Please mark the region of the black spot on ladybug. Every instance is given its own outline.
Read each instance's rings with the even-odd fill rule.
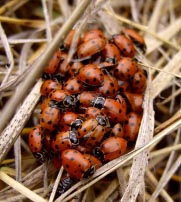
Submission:
[[[56,144],[55,147],[58,151],[59,147],[58,144],[57,146]]]
[[[91,137],[91,140],[95,140],[97,138],[95,137]]]
[[[69,159],[72,161],[76,160],[72,157]]]
[[[67,168],[69,168],[69,165],[67,164],[64,166]]]

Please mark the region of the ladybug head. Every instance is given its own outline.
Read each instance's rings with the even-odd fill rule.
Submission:
[[[77,101],[76,97],[75,97],[71,95],[67,95],[63,101],[63,106],[67,108],[70,107],[72,107],[76,105]]]
[[[70,131],[70,139],[71,143],[75,146],[79,145],[79,140],[77,138],[77,133],[74,131]]]
[[[109,119],[105,116],[97,116],[96,119],[99,124],[99,125],[107,127],[110,127]]]
[[[93,105],[91,106],[101,109],[104,107],[105,99],[104,97],[98,97],[94,99],[91,104]]]
[[[99,147],[95,147],[93,150],[93,155],[97,158],[103,162],[104,160],[104,155],[102,151],[101,151]]]
[[[45,151],[42,151],[38,152],[33,152],[33,156],[41,163],[44,163],[47,159],[47,155]]]
[[[88,169],[88,170],[84,172],[83,177],[84,178],[90,178],[95,172],[95,165],[94,165],[92,166]]]
[[[77,131],[80,126],[82,125],[83,121],[83,119],[79,118],[75,120],[71,125],[71,131]]]

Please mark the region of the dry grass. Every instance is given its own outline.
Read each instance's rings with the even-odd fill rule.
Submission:
[[[115,202],[119,201],[124,202],[146,201],[153,202],[172,201],[179,202],[181,197],[180,172],[181,157],[180,153],[181,147],[180,139],[181,129],[181,85],[180,81],[181,75],[181,2],[176,0],[158,0],[154,1],[132,0],[116,0],[108,1],[84,0],[82,5],[78,0],[71,5],[66,0],[42,1],[14,0],[2,0],[0,4],[0,104],[1,110],[0,115],[0,131],[3,131],[0,135],[0,202],[31,201],[39,202],[44,201],[53,201],[55,191],[62,174],[62,168],[59,173],[49,164],[39,165],[32,156],[27,145],[27,135],[33,125],[38,122],[39,110],[36,106],[40,97],[39,90],[42,82],[39,77],[45,65],[68,32],[72,26],[76,27],[79,35],[88,26],[104,27],[107,36],[117,33],[124,27],[135,27],[144,35],[148,50],[144,56],[138,50],[137,57],[140,64],[148,73],[148,86],[145,93],[143,118],[138,138],[134,150],[100,168],[90,179],[82,180],[61,196],[56,201],[67,201],[102,202],[106,201]],[[52,186],[54,190],[48,200],[48,194]],[[71,18],[70,15],[77,5],[77,9]],[[74,49],[74,43],[70,53],[70,59]]]

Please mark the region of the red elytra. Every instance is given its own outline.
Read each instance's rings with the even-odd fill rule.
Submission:
[[[122,138],[124,133],[123,126],[119,123],[118,123],[114,125],[111,130],[111,136],[120,137]]]
[[[135,74],[138,70],[137,64],[136,61],[131,58],[127,57],[125,57],[121,58],[118,62],[118,65],[114,68],[113,72],[115,77],[123,81],[130,81]]]
[[[97,38],[100,38],[105,39],[104,33],[100,30],[98,29],[95,29],[91,30],[85,33],[85,34],[82,40],[84,42]]]
[[[91,164],[88,159],[87,159],[78,151],[74,149],[66,149],[68,150],[64,150],[61,155],[62,163],[63,166],[65,170],[70,176],[71,177],[75,179],[79,180],[83,178],[87,178],[91,176],[95,171],[95,167],[93,166],[91,166]]]
[[[78,74],[77,77],[80,81],[86,84],[93,86],[99,86],[103,83],[104,79],[104,75],[101,69],[99,69],[96,65],[92,64],[87,64],[89,65],[86,65],[80,69]]]
[[[62,89],[62,84],[56,81],[49,79],[47,80],[45,80],[42,84],[41,89],[40,87],[40,92],[42,96],[46,96],[47,97],[49,93],[53,90],[58,89]]]
[[[96,170],[102,166],[102,162],[97,158],[94,156],[90,154],[85,153],[84,155],[83,153],[84,158],[85,158],[90,162],[91,166],[95,166],[95,168]]]
[[[65,101],[63,100],[67,97],[66,96],[70,95],[67,91],[60,89],[57,89],[53,90],[49,93],[48,98],[48,99],[59,102]]]
[[[94,91],[84,91],[80,93],[78,97],[79,97],[79,102],[81,106],[85,108],[87,107],[91,107],[91,105],[92,101],[100,95],[100,94]]]
[[[60,61],[57,72],[58,73],[63,76],[68,72],[69,68],[68,57],[68,53],[63,52],[61,55]]]
[[[112,36],[113,40],[113,41],[120,50],[121,51],[121,55],[126,56],[124,57],[129,57],[133,58],[135,55],[135,50],[133,42],[127,37],[125,35],[119,34],[114,35]]]
[[[87,107],[85,111],[85,117],[86,119],[95,118],[99,115],[104,115],[101,110],[95,107]]]
[[[44,72],[50,74],[54,74],[56,72],[59,65],[60,59],[61,61],[62,52],[59,50],[57,50],[54,54],[47,67],[45,67]]]
[[[124,130],[124,134],[123,137],[129,141],[135,141],[138,135],[139,130],[141,121],[141,116],[139,115],[134,112],[130,112],[127,116],[125,122],[123,126]]]
[[[105,162],[107,162],[119,157],[120,156],[124,154],[125,154],[127,147],[127,141],[124,139],[120,137],[109,137],[109,138],[103,141],[100,146],[100,149],[103,154],[104,158],[103,156]]]
[[[106,40],[102,38],[95,38],[90,40],[89,40],[83,43],[78,46],[77,54],[79,58],[85,58],[89,56],[91,56],[99,52],[104,49],[104,48],[106,44]]]
[[[76,76],[81,68],[83,67],[83,64],[80,62],[72,62],[74,63],[70,64],[68,72],[70,76]]]
[[[47,106],[47,107],[43,109],[42,114],[40,116],[40,124],[44,131],[52,132],[53,131],[56,129],[60,121],[60,111],[56,108],[49,106]]]
[[[78,118],[78,114],[75,113],[71,111],[66,111],[68,112],[63,113],[60,121],[60,127],[59,127],[61,131],[67,131],[71,129],[71,124]]]
[[[75,34],[76,32],[76,30],[74,29],[72,29],[67,36],[64,41],[64,47],[68,49],[70,48]],[[80,37],[78,37],[77,44],[79,44],[81,40]]]
[[[71,94],[77,94],[83,91],[85,87],[84,86],[82,82],[76,77],[73,77],[69,79],[65,82],[64,86],[64,90],[70,93]]]

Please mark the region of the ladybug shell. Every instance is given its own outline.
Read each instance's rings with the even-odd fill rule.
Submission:
[[[125,103],[121,103],[118,101],[110,98],[106,98],[108,99],[105,99],[104,108],[102,109],[103,113],[107,115],[110,121],[111,122],[116,123],[124,121],[126,116],[126,107]]]
[[[58,153],[52,157],[52,161],[55,168],[58,170],[60,169],[62,165],[61,155],[62,154]]]
[[[44,72],[50,74],[54,74],[56,71],[59,65],[60,60],[62,55],[62,52],[59,50],[57,50],[54,54],[47,67],[45,67]]]
[[[143,111],[142,105],[143,103],[144,96],[142,94],[125,92],[124,94],[126,97],[131,107],[131,109],[135,112],[139,113]]]
[[[96,170],[102,166],[102,162],[97,158],[90,154],[83,154],[84,158],[87,158],[85,159],[89,160],[89,161],[91,165],[91,166],[95,166],[95,168]]]
[[[68,72],[70,76],[76,76],[81,68],[83,67],[83,64],[80,62],[75,62],[71,64],[69,68]]]
[[[69,79],[65,82],[64,86],[64,90],[65,90],[71,94],[75,94],[79,93],[83,91],[84,87],[81,81],[79,80],[77,79],[79,78],[73,77]]]
[[[90,40],[89,40],[79,45],[78,48],[77,53],[79,58],[83,58],[86,57],[91,56],[99,52],[104,49],[104,48],[106,44],[106,40],[102,38],[95,38]]]
[[[54,81],[50,79],[49,80],[45,80],[42,85],[40,89],[40,92],[42,96],[46,96],[47,97],[49,93],[53,90],[58,89],[62,89],[62,84],[58,82]]]
[[[91,118],[95,118],[99,115],[104,115],[101,111],[101,110],[95,107],[88,107],[87,109],[86,107],[85,114],[85,118],[90,119]]]
[[[119,157],[119,156],[123,155],[126,151],[127,147],[127,141],[124,139],[120,137],[109,137],[109,138],[103,141],[100,146],[100,149],[104,155],[104,161],[107,162]]]
[[[135,30],[133,29],[124,29],[123,32],[130,37],[130,38],[136,46],[142,49],[144,53],[146,50],[146,46],[144,38]]]
[[[52,132],[53,131],[56,129],[59,123],[60,119],[60,111],[56,108],[51,107],[47,106],[49,107],[44,108],[41,115],[40,116],[40,124],[44,131]]]
[[[43,134],[42,127],[39,125],[38,125],[34,127],[29,134],[28,139],[28,141],[29,147],[32,153],[35,153],[33,152],[37,153],[41,151],[43,147],[42,140],[43,142]]]
[[[118,62],[118,65],[114,68],[114,72],[113,73],[115,77],[121,80],[126,81],[130,80],[135,74],[138,70],[137,64],[136,63],[132,58],[124,57],[125,58],[121,58]]]
[[[120,123],[118,123],[114,125],[111,131],[111,136],[122,137],[123,137],[124,132],[123,127]]]
[[[122,55],[126,57],[130,57],[133,58],[135,54],[135,50],[133,42],[128,38],[124,35],[120,34],[116,34],[118,35],[113,35],[113,41],[120,50]]]
[[[132,84],[133,92],[136,93],[143,93],[145,91],[146,87],[146,80],[147,80],[145,75],[142,70],[137,71],[134,75],[132,80]]]
[[[44,108],[45,108],[49,106],[50,107],[54,105],[53,101],[47,98],[45,98],[41,104],[41,109],[43,112]]]
[[[55,101],[60,102],[64,101],[65,97],[70,94],[64,90],[60,89],[56,89],[56,90],[51,91],[48,96],[49,99]]]
[[[119,50],[115,45],[111,43],[107,43],[105,47],[102,51],[102,55],[104,59],[105,57],[105,60],[114,59],[112,60],[119,61],[121,58],[120,52]]]
[[[52,139],[50,134],[48,133],[46,134],[45,135],[43,140],[43,144],[47,151],[50,151],[51,149],[51,143]]]
[[[94,147],[98,146],[104,136],[107,131],[105,127],[100,125],[98,125],[89,135],[88,133],[88,138],[85,144],[86,149],[90,152],[91,152]]]
[[[121,92],[126,92],[130,91],[130,83],[128,81],[124,81],[119,79],[116,81],[118,81],[119,89]]]
[[[70,131],[65,131],[67,132],[61,131],[63,132],[60,132],[57,134],[56,135],[53,139],[52,141],[51,148],[54,150],[52,151],[59,152],[60,152],[67,149],[72,148],[72,144],[70,140]]]
[[[80,105],[82,105],[84,107],[91,107],[91,104],[94,99],[100,95],[96,92],[92,91],[82,91],[84,92],[80,93],[79,97],[79,101]]]
[[[137,114],[134,112],[130,112],[127,116],[126,120],[123,127],[124,129],[124,133],[123,137],[129,141],[135,141],[138,135],[140,125],[141,121],[141,116]]]
[[[59,74],[64,76],[69,69],[68,56],[68,54],[66,53],[62,53],[60,61],[58,68],[58,72]]]
[[[81,138],[93,131],[97,126],[98,124],[97,120],[93,118],[89,119],[83,122],[81,126],[78,128],[78,136],[76,137]]]
[[[66,149],[68,150],[64,150],[61,155],[62,160],[62,164],[64,168],[70,176],[71,177],[75,179],[79,179],[83,178],[85,173],[88,172],[91,167],[91,163],[85,157],[84,159],[83,153],[82,155],[79,151],[72,149]]]
[[[83,38],[83,42],[85,42],[96,38],[100,38],[105,39],[104,33],[100,30],[98,29],[94,29],[92,30],[91,30],[86,33],[85,34]]]
[[[74,35],[75,35],[76,30],[74,29],[72,29],[67,36],[64,41],[64,47],[68,49],[69,49],[72,43]],[[80,38],[79,36],[77,44],[78,43],[79,45],[80,41]]]
[[[87,85],[97,86],[101,85],[103,83],[104,79],[104,75],[101,69],[100,69],[95,65],[91,64],[87,64],[89,65],[86,65],[80,69],[78,74],[77,77],[78,79],[84,83],[89,84]]]
[[[103,94],[101,95],[106,97],[108,96],[111,97],[116,95],[119,89],[119,85],[117,79],[114,77],[110,75],[104,75],[104,81],[102,86],[100,87],[99,88],[99,93]]]
[[[60,130],[65,131],[70,130],[71,126],[71,125],[78,117],[79,116],[75,113],[70,111],[68,111],[64,113],[61,118],[60,125]]]

